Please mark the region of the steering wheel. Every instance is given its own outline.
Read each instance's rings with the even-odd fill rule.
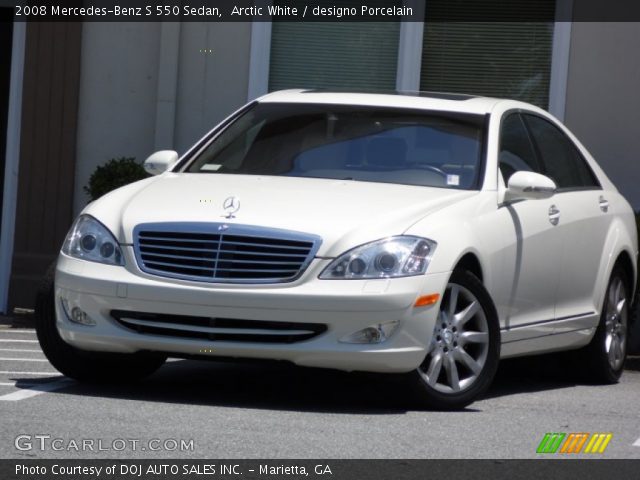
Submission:
[[[415,165],[412,167],[419,169],[428,170],[440,175],[446,180],[448,174],[439,168],[431,165]]]

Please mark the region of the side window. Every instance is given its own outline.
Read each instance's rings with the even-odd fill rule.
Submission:
[[[524,115],[526,122],[529,127],[531,134],[540,154],[544,169],[549,177],[553,179],[559,189],[582,188],[599,188],[598,182],[590,168],[572,141],[556,126],[544,119],[533,115]]]
[[[504,118],[501,125],[500,136],[499,163],[499,168],[506,184],[513,173],[520,171],[530,171],[538,173],[543,173],[542,169],[536,157],[533,147],[527,131],[519,114],[513,113]]]

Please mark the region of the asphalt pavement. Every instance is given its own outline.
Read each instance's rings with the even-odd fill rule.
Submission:
[[[546,433],[609,433],[613,434],[603,453],[572,455],[578,458],[640,458],[640,357],[630,358],[620,384],[609,386],[590,385],[579,381],[563,355],[549,356],[503,362],[494,384],[485,397],[462,412],[427,412],[406,400],[403,389],[393,377],[299,368],[284,364],[230,363],[171,360],[154,375],[137,384],[114,386],[82,385],[61,376],[45,359],[32,329],[0,326],[0,458],[349,458],[531,458],[546,456],[535,452]]]

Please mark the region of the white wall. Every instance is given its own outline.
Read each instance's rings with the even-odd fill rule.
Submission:
[[[640,119],[640,54],[638,50],[640,43],[640,23],[575,22],[572,27],[570,58],[567,90],[565,122],[586,146],[621,192],[626,196],[636,210],[640,210],[640,137],[639,133]]]
[[[177,102],[175,132],[175,146],[179,152],[183,152],[216,124],[247,101],[250,51],[251,23],[206,23],[184,22],[181,31]],[[200,53],[199,49],[212,49],[214,53]]]
[[[250,23],[206,23],[186,22],[178,25],[178,29],[165,29],[164,34],[160,23],[106,23],[88,22],[83,25],[76,173],[74,207],[77,214],[89,201],[83,189],[96,166],[114,157],[133,156],[141,161],[154,151],[156,142],[156,127],[166,129],[173,126],[173,145],[161,145],[182,152],[228,114],[246,102],[248,84],[249,54],[251,27]],[[167,108],[167,85],[172,85],[171,75],[177,78],[175,93],[175,109]],[[171,55],[177,45],[167,45],[167,42],[177,42],[178,62],[171,62],[161,55]],[[160,103],[158,96],[159,80],[163,90]],[[158,117],[172,114],[174,118]],[[172,71],[174,63],[178,71]]]
[[[129,156],[144,158],[153,148],[155,121],[160,23],[85,22],[83,26],[77,144],[76,179],[74,199],[74,208],[77,212],[87,204],[87,197],[82,189],[95,167],[114,157]]]

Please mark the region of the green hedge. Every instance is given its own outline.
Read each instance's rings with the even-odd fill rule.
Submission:
[[[135,161],[135,157],[121,157],[110,160],[103,165],[98,166],[90,178],[88,184],[84,188],[91,201],[95,200],[107,193],[118,188],[133,182],[149,177],[141,164]]]

